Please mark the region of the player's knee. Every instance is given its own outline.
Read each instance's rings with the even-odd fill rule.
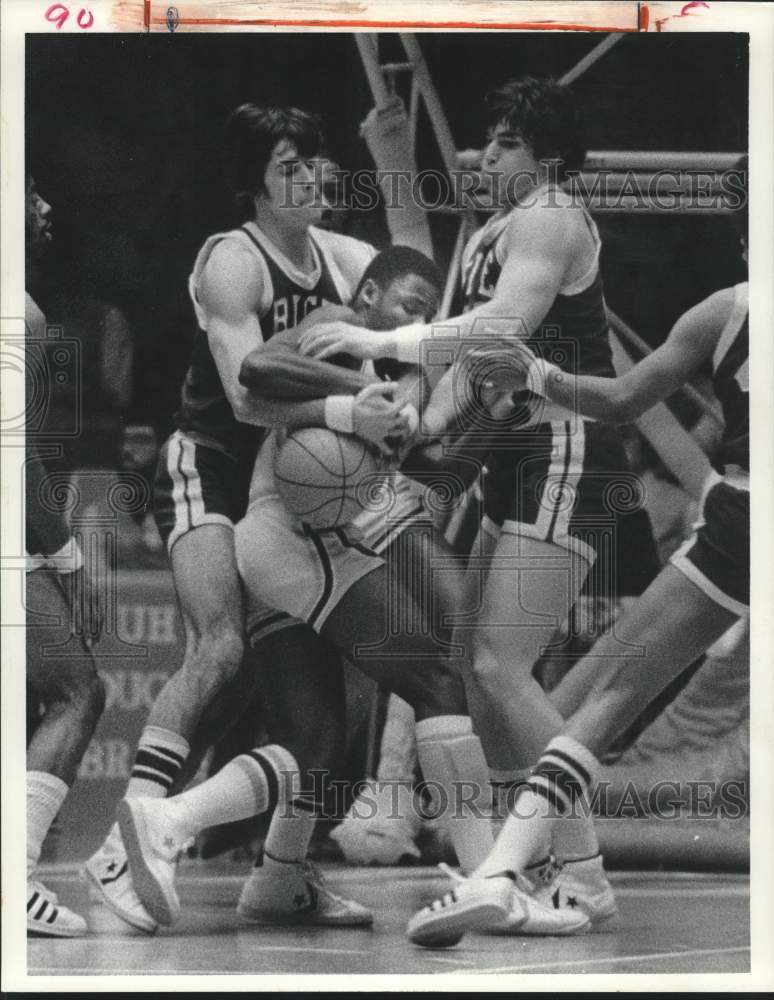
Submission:
[[[105,687],[93,664],[89,662],[85,663],[70,662],[54,672],[44,680],[35,686],[45,706],[62,705],[79,710],[84,716],[98,717],[104,708],[105,700]]]
[[[469,667],[469,676],[474,683],[485,689],[497,690],[505,673],[509,668],[503,651],[485,633],[481,632],[476,635],[473,646],[473,655]]]

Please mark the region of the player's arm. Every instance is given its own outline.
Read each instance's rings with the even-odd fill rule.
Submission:
[[[312,312],[295,328],[275,335],[262,347],[250,352],[242,363],[239,377],[241,384],[249,389],[252,395],[273,400],[308,400],[319,399],[334,394],[356,394],[365,387],[377,381],[375,377],[339,365],[299,355],[297,346],[299,336],[316,322],[342,319],[353,323],[358,321],[356,314],[347,307],[326,303]]]
[[[99,592],[85,566],[81,550],[63,514],[43,501],[46,494],[45,481],[49,474],[34,440],[28,437],[25,464],[25,514],[28,552],[44,557],[46,567],[56,572],[66,592],[72,615],[72,627],[75,634],[83,636],[88,644],[98,641],[103,627],[103,610]]]
[[[539,392],[550,400],[589,417],[614,423],[627,423],[635,419],[655,404],[669,397],[695,374],[704,361],[711,357],[733,306],[733,289],[724,289],[713,294],[681,316],[672,329],[665,343],[620,377],[604,378],[571,375],[532,359],[527,387]]]
[[[199,294],[200,301],[207,314],[208,341],[226,394],[238,421],[262,427],[282,426],[293,427],[325,425],[325,399],[307,402],[270,401],[248,390],[239,380],[242,364],[249,353],[266,350],[258,318],[263,290],[261,273],[255,265],[254,257],[243,249],[224,242],[215,248],[203,273]]]
[[[36,541],[36,547],[40,554],[64,565],[65,560],[69,560],[73,569],[79,568],[82,563],[80,551],[72,536],[64,514],[44,502],[42,498],[46,495],[45,482],[48,474],[39,451],[33,440],[28,437],[25,462],[25,515],[29,531]]]
[[[537,206],[519,212],[505,234],[505,258],[493,299],[468,312],[444,321],[400,327],[396,330],[361,333],[358,338],[355,331],[341,324],[332,324],[315,328],[300,339],[300,352],[322,359],[342,350],[360,357],[386,357],[412,364],[421,364],[421,343],[448,333],[450,339],[470,337],[525,338],[532,334],[546,315],[560,288],[567,269],[572,242],[571,221],[567,213],[547,211]]]

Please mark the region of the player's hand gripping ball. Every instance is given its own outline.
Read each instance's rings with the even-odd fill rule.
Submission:
[[[361,438],[318,427],[299,429],[290,434],[279,451],[275,461],[275,478],[279,494],[288,509],[316,531],[348,524],[364,510],[369,493],[384,476],[384,468],[381,458]]]

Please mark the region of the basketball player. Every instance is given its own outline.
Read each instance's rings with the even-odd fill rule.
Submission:
[[[25,596],[27,611],[26,651],[27,697],[36,699],[44,709],[27,747],[27,933],[37,937],[79,937],[87,932],[86,920],[58,902],[56,895],[34,878],[43,842],[76,777],[78,767],[104,707],[104,687],[96,671],[90,645],[98,639],[101,625],[97,589],[93,587],[79,546],[62,514],[45,501],[47,472],[33,430],[29,430],[26,443],[25,494],[27,570]],[[33,273],[39,266],[52,239],[51,207],[38,192],[33,177],[25,178],[26,352],[33,357],[45,346],[47,320],[30,295]],[[64,645],[62,628],[50,623],[52,616],[57,616],[67,625],[74,646],[61,658],[51,654],[53,647]],[[42,389],[34,383],[34,372],[45,370],[28,359],[26,370],[28,402]]]
[[[494,926],[523,901],[521,872],[534,854],[557,840],[557,831],[575,825],[578,815],[589,816],[589,803],[600,769],[599,757],[659,693],[737,621],[749,615],[750,574],[748,284],[744,283],[714,293],[680,318],[663,345],[621,377],[612,379],[569,374],[533,355],[525,345],[513,346],[523,364],[524,384],[550,401],[571,407],[594,419],[626,424],[671,395],[710,361],[714,392],[722,407],[725,427],[716,467],[706,482],[695,530],[641,597],[617,623],[616,636],[603,636],[575,669],[591,688],[588,697],[544,750],[532,776],[522,790],[490,856],[470,880],[419,913],[411,921],[408,934],[415,943],[440,946],[456,943],[468,929]],[[595,886],[575,865],[543,895],[557,895],[593,910]]]
[[[419,759],[426,779],[437,783],[458,814],[448,822],[461,865],[469,871],[491,835],[481,816],[488,804],[488,776],[481,748],[467,715],[461,677],[439,656],[432,636],[389,634],[384,613],[389,604],[386,564],[367,543],[384,513],[369,514],[375,528],[341,528],[315,533],[293,518],[279,499],[274,479],[274,459],[281,435],[275,430],[261,446],[253,474],[248,512],[237,528],[237,560],[249,594],[312,624],[358,667],[412,704],[416,712]],[[423,273],[395,281],[386,266],[413,252],[394,247],[375,259],[364,274],[354,306],[355,312],[375,325],[393,325],[399,316],[415,318],[430,316],[437,306],[439,288],[432,289]],[[284,403],[253,394],[251,405],[278,429],[318,423],[351,434],[352,388],[347,380],[363,376],[341,369],[342,382],[325,398],[283,404],[296,412],[276,410]],[[261,362],[261,353],[269,363],[278,346],[257,349],[242,365],[242,382],[277,388]],[[414,597],[401,586],[393,600],[419,614]],[[242,909],[250,908],[254,889],[249,882],[242,894]],[[468,802],[460,801],[460,781],[467,785]],[[297,372],[291,367],[288,382],[298,383]],[[402,413],[405,403],[401,396],[396,403]],[[425,272],[433,265],[425,259]]]
[[[610,525],[612,515],[603,500],[616,478],[628,468],[619,431],[604,422],[577,419],[574,412],[527,392],[492,404],[503,435],[487,461],[482,530],[475,551],[490,565],[473,641],[473,670],[468,689],[473,717],[489,720],[482,733],[489,762],[499,780],[522,778],[564,721],[531,672],[559,622],[566,621],[605,536],[586,526],[601,518]],[[463,290],[467,311],[440,324],[404,326],[392,332],[362,333],[339,323],[316,327],[301,338],[301,352],[323,359],[342,350],[360,357],[389,357],[416,363],[422,360],[421,345],[441,335],[443,347],[474,349],[504,337],[527,342],[539,356],[553,356],[562,369],[607,378],[614,376],[599,262],[600,240],[594,221],[559,185],[567,173],[581,166],[585,150],[571,91],[550,81],[527,78],[507,84],[488,97],[493,128],[483,158],[483,173],[505,205],[468,241],[463,260]],[[571,863],[598,881],[593,920],[608,920],[616,907],[604,875],[592,821],[563,829],[554,847],[561,863]],[[523,908],[514,912],[513,929],[521,933],[568,933],[585,927],[587,915],[541,907],[536,899],[525,921]],[[426,433],[438,434],[452,421],[459,401],[454,367],[438,384],[424,421]]]
[[[187,636],[182,668],[166,683],[150,712],[139,746],[126,796],[164,797],[179,774],[202,714],[238,671],[244,654],[244,604],[234,551],[233,525],[244,512],[248,483],[264,420],[237,378],[244,356],[275,334],[288,329],[324,301],[348,301],[374,250],[354,239],[313,229],[322,212],[314,161],[322,144],[319,126],[312,116],[296,109],[242,105],[232,113],[225,126],[227,178],[247,221],[240,228],[208,238],[197,257],[189,285],[199,326],[177,416],[178,429],[162,448],[154,492],[157,524],[168,549]],[[293,739],[272,732],[274,740],[289,748],[302,770],[327,767],[341,748],[340,681],[326,682],[325,657],[311,628],[287,614],[267,607],[252,617],[251,644],[270,676],[276,700],[269,713],[274,720],[291,717],[294,702],[307,697],[321,716],[318,728],[294,726]],[[300,906],[309,922],[361,925],[370,915],[363,908],[335,896],[302,865],[319,803],[306,801],[290,818],[276,813],[269,830],[263,889],[265,908],[294,920]],[[114,824],[102,848],[86,863],[86,872],[107,906],[138,929],[153,933],[157,924],[135,894],[118,826]],[[362,433],[378,441],[403,424],[393,403],[373,392],[355,403],[353,414]]]

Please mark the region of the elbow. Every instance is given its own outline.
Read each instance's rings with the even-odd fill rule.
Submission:
[[[608,401],[606,418],[609,422],[618,425],[630,423],[640,415],[640,410],[629,396],[619,391],[614,394]]]

